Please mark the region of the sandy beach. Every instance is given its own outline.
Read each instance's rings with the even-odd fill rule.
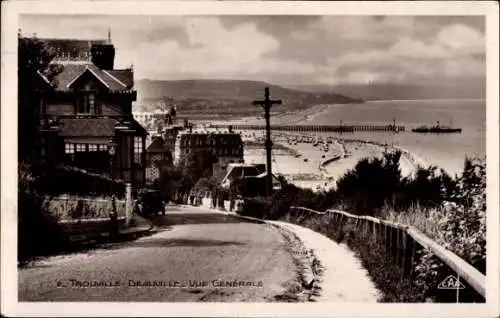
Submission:
[[[316,190],[325,190],[334,187],[338,179],[350,169],[354,168],[357,162],[363,158],[381,157],[386,148],[390,150],[397,150],[396,146],[387,146],[373,142],[320,136],[312,134],[304,134],[276,132],[272,137],[275,148],[278,144],[279,149],[273,149],[273,173],[282,175],[289,181],[299,186]],[[248,131],[241,131],[245,143],[251,143],[252,147],[245,147],[244,154],[245,162],[252,163],[265,163],[265,150],[263,146],[264,139],[262,132]],[[402,150],[403,154],[400,161],[400,165],[403,176],[409,176],[423,161],[415,160],[410,152]],[[257,144],[263,145],[258,148]],[[282,150],[286,147],[288,151]]]

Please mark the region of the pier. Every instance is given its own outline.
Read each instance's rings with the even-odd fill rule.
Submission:
[[[273,125],[273,131],[302,132],[358,132],[362,131],[373,132],[405,132],[405,126],[392,124],[384,125],[379,125],[368,124],[364,125]],[[219,129],[227,129],[231,126],[235,130],[264,130],[267,128],[263,125],[249,125],[245,124],[227,125],[216,125],[212,124],[208,127]]]

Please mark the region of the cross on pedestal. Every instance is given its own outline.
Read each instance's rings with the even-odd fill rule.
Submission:
[[[261,105],[264,109],[265,113],[266,125],[266,141],[265,145],[266,149],[266,160],[267,158],[266,169],[267,173],[266,178],[266,192],[267,196],[272,196],[272,179],[271,158],[272,144],[271,140],[270,127],[270,109],[273,104],[282,104],[282,100],[271,100],[270,97],[269,89],[267,86],[265,89],[265,100],[254,100],[252,105]]]

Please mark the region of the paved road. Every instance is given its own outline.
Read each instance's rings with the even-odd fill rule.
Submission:
[[[88,252],[48,258],[29,267],[19,269],[19,301],[271,301],[283,293],[294,282],[296,269],[291,255],[286,249],[286,241],[274,226],[246,222],[231,216],[203,211],[199,209],[186,207],[170,207],[169,215],[155,217],[154,222],[158,229],[157,233],[130,242],[110,244]],[[231,282],[230,286],[223,286],[226,282]]]

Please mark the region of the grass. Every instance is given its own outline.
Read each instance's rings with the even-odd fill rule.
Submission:
[[[406,211],[396,212],[394,209],[387,206],[384,207],[381,212],[380,218],[405,225],[414,227],[423,233],[427,236],[432,239],[436,239],[439,231],[438,222],[434,214],[432,209],[422,207],[418,204],[415,204],[409,207]]]
[[[385,247],[375,240],[360,233],[357,235],[349,235],[346,242],[350,249],[354,251],[356,255],[361,261],[364,268],[366,268],[378,290],[382,291],[382,298],[378,301],[383,302],[423,302],[422,291],[412,283],[410,279],[406,278],[402,278],[402,271],[398,266],[394,264],[392,259],[386,257]]]

